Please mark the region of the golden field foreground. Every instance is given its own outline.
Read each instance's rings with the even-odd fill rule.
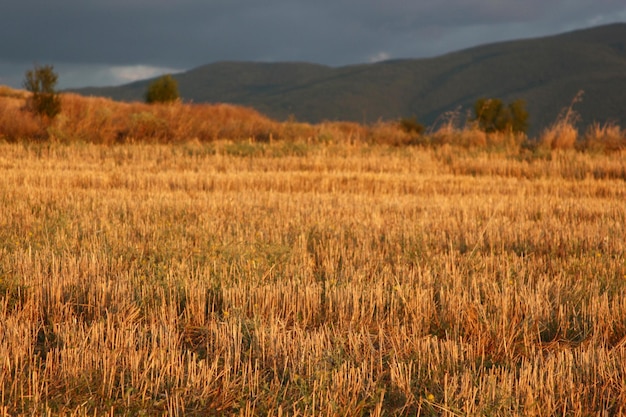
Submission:
[[[573,416],[626,414],[626,163],[625,153],[608,155],[558,151],[537,159],[458,149],[293,143],[210,143],[98,145],[21,142],[0,145],[0,415],[318,415]]]

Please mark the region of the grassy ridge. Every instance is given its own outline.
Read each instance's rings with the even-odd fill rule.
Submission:
[[[594,125],[581,134],[575,127],[578,116],[572,105],[562,112],[563,116],[557,119],[534,140],[522,135],[501,133],[485,134],[474,123],[463,121],[458,112],[445,113],[424,135],[404,129],[399,121],[379,122],[367,125],[350,122],[325,122],[317,124],[302,123],[294,120],[278,122],[248,108],[224,104],[172,104],[150,105],[138,102],[130,103],[118,102],[103,98],[85,97],[73,94],[61,94],[62,113],[51,122],[44,121],[25,110],[29,94],[23,91],[0,87],[0,139],[9,142],[48,140],[65,143],[78,142],[104,144],[143,143],[174,143],[191,142],[208,143],[225,140],[235,143],[268,143],[279,141],[289,144],[298,143],[310,143],[412,145],[437,148],[443,146],[461,147],[467,149],[483,149],[530,157],[546,157],[554,149],[575,149],[597,153],[619,152],[626,148],[626,132],[616,124]]]
[[[626,412],[626,257],[625,164],[623,156],[579,153],[572,150],[529,161],[509,154],[442,146],[434,148],[315,142],[234,143],[230,141],[112,145],[47,142],[0,143],[0,371],[1,411],[7,414],[168,415],[558,415],[622,414]]]

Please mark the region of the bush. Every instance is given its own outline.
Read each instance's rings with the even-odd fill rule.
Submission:
[[[416,117],[412,117],[410,118],[403,118],[399,120],[399,125],[402,130],[407,133],[421,135],[424,131],[424,126],[418,122]]]
[[[172,76],[168,74],[157,79],[149,85],[145,98],[147,103],[169,103],[177,101],[179,97],[178,85],[176,80]]]
[[[522,100],[517,100],[507,106],[499,99],[492,99],[482,98],[477,100],[474,106],[475,117],[473,121],[477,122],[480,129],[486,133],[500,132],[526,133],[528,126],[528,113],[525,108],[525,102]]]
[[[53,66],[47,65],[45,66],[37,66],[32,70],[27,71],[24,82],[24,87],[33,94],[27,102],[27,108],[34,113],[45,118],[52,119],[56,117],[61,111],[61,99],[55,88],[59,76],[53,71]]]

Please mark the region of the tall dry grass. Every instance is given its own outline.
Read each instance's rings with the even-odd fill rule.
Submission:
[[[531,162],[491,152],[472,154],[444,146],[433,149],[340,143],[304,143],[295,145],[211,143],[98,145],[25,142],[0,146],[0,412],[9,415],[448,415],[577,416],[626,414],[626,218],[624,178],[606,173],[624,172],[624,161],[612,156],[565,153]]]
[[[466,150],[488,150],[494,152],[515,155],[520,153],[523,145],[527,142],[528,138],[524,133],[504,132],[485,132],[480,129],[478,123],[470,121],[470,116],[468,115],[463,123],[460,110],[448,112],[441,116],[437,122],[429,129],[426,136],[420,143],[434,147],[449,147],[460,148]]]
[[[16,97],[10,96],[8,97],[0,97],[0,139],[13,141],[19,138],[31,140],[39,140],[43,138],[45,133],[43,123],[32,114],[24,110],[25,99],[21,97]]]
[[[486,134],[474,123],[463,121],[459,110],[446,113],[424,134],[408,132],[397,121],[381,121],[367,126],[352,122],[324,122],[313,125],[292,119],[280,122],[268,118],[251,109],[227,104],[172,104],[150,105],[142,103],[123,103],[96,97],[83,97],[73,94],[62,94],[62,113],[52,122],[40,120],[24,108],[29,93],[0,86],[0,140],[11,142],[48,140],[64,143],[78,142],[102,144],[143,143],[181,143],[194,141],[205,143],[224,141],[256,143],[287,142],[353,145],[366,144],[400,146],[418,146],[430,148],[453,147],[468,150],[484,150],[512,155],[525,155],[533,150],[530,156],[543,158],[552,151],[575,149],[590,152],[622,152],[626,142],[621,128],[613,125],[591,127],[581,139],[575,124],[578,116],[572,107],[579,100],[578,96],[553,125],[544,131],[537,140],[518,134],[497,132]]]
[[[603,125],[595,124],[588,128],[580,147],[581,149],[590,152],[617,153],[626,149],[626,132],[617,125],[608,123]]]
[[[346,122],[327,122],[314,126],[292,120],[281,122],[274,121],[249,108],[225,104],[164,104],[124,103],[96,97],[84,97],[73,94],[62,94],[62,112],[52,123],[45,123],[26,110],[25,105],[29,93],[5,88],[0,91],[0,139],[10,142],[47,139],[61,143],[80,142],[101,144],[144,143],[212,142],[223,140],[269,143],[275,140],[331,143],[382,142],[398,141],[394,137],[402,134],[392,123],[382,123],[374,128]]]
[[[582,101],[584,91],[580,90],[576,95],[569,106],[563,110],[555,122],[544,130],[541,135],[539,141],[542,148],[550,150],[570,150],[574,148],[578,140],[579,133],[575,125],[579,121],[580,115],[574,109],[574,105]]]
[[[187,105],[179,103],[172,104],[150,105],[142,103],[121,103],[99,98],[87,98],[71,95],[64,95],[63,100],[64,111],[51,130],[52,136],[63,141],[79,140],[87,142],[100,143],[152,142],[169,143],[192,140],[205,141],[214,141],[218,139],[231,139],[268,140],[273,131],[277,130],[278,124],[268,119],[251,109],[224,104],[212,105]]]

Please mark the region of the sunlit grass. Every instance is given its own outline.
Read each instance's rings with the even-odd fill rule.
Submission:
[[[285,143],[188,142],[175,145],[64,145],[52,142],[0,144],[0,386],[4,414],[255,415],[566,415],[624,414],[625,409],[626,271],[626,163],[623,156],[561,152],[535,159],[449,147],[423,148],[309,142]]]

